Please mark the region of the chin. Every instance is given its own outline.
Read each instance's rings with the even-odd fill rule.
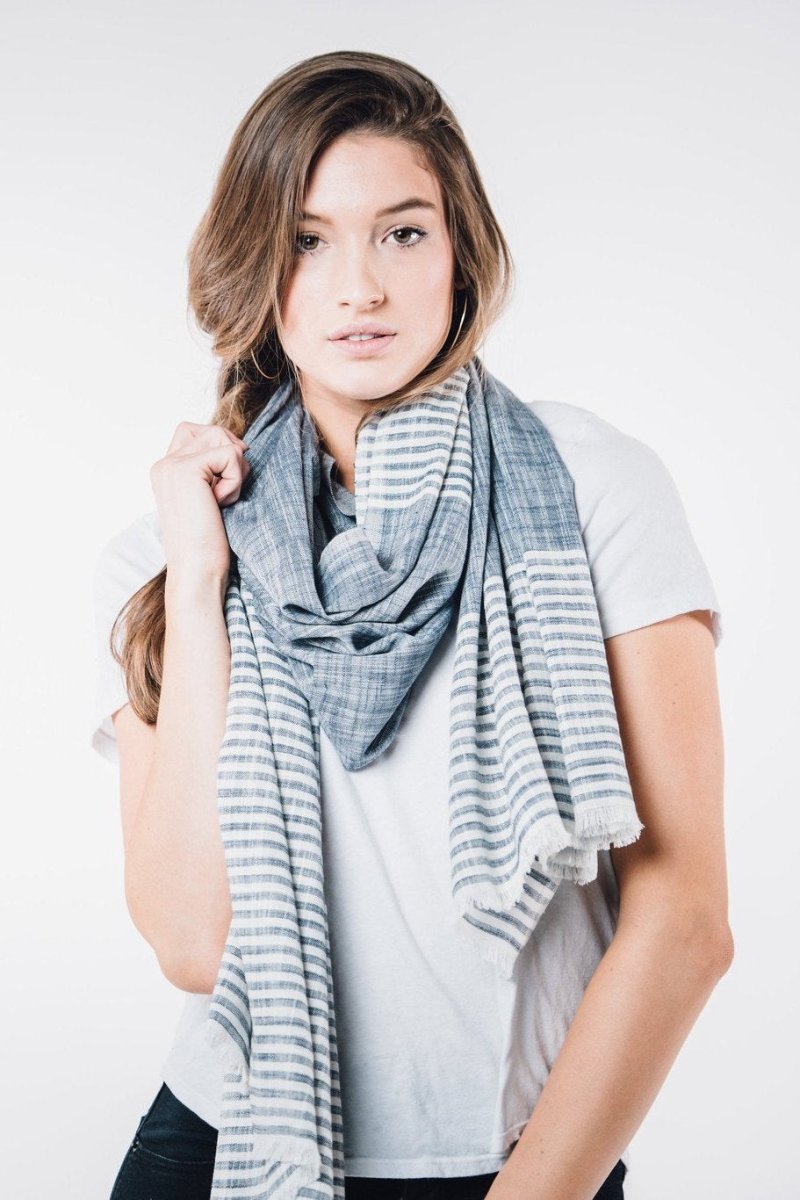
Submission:
[[[377,361],[361,360],[346,364],[344,368],[321,377],[327,386],[347,394],[350,398],[367,402],[378,399],[402,386],[416,374],[419,368],[410,367],[406,370],[396,364],[391,365]]]
[[[366,396],[377,387],[382,394],[393,391],[407,383],[421,373],[437,352],[437,348],[433,348],[430,354],[416,358],[409,362],[403,362],[374,359],[355,360],[350,363],[343,364],[344,369],[337,373],[348,386],[357,388],[361,385]]]

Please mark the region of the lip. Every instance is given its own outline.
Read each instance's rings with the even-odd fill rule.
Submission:
[[[355,358],[365,358],[375,356],[385,351],[393,342],[396,335],[389,327],[373,323],[362,325],[344,326],[329,339],[333,345],[349,356]],[[368,333],[373,335],[372,339],[362,341],[358,340],[352,341],[346,340],[351,333]]]
[[[394,335],[396,331],[387,325],[376,321],[349,323],[338,328],[330,336],[330,340],[338,340],[354,334]]]

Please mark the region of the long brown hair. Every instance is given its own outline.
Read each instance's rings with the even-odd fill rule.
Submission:
[[[212,350],[219,359],[216,406],[210,421],[241,437],[273,391],[295,369],[282,350],[281,301],[294,269],[296,223],[317,159],[339,135],[356,131],[406,139],[438,178],[456,267],[464,286],[454,294],[452,326],[443,347],[419,374],[363,415],[355,433],[374,412],[393,409],[437,385],[472,358],[512,293],[513,267],[510,251],[489,203],[477,167],[457,119],[433,82],[411,65],[391,57],[364,51],[336,51],[310,57],[288,68],[271,81],[247,111],[234,132],[207,208],[188,248],[188,306],[201,330],[212,337]],[[119,613],[110,632],[110,651],[123,668],[130,703],[140,719],[154,724],[159,702],[165,628],[164,595],[166,568],[136,592]],[[118,651],[115,642],[120,627],[125,632]]]

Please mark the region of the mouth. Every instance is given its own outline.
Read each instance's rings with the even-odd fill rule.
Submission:
[[[336,338],[330,339],[330,344],[351,357],[369,357],[382,352],[394,341],[396,334],[392,333],[377,333],[363,334],[346,335]]]
[[[335,340],[370,335],[394,335],[396,331],[386,323],[374,320],[350,322],[338,327],[330,337],[331,340]]]

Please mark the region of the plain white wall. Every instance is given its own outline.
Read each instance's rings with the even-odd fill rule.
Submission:
[[[777,0],[715,2],[397,3],[81,2],[7,10],[0,85],[3,91],[2,374],[4,403],[3,804],[3,1193],[21,1200],[104,1200],[137,1122],[154,1095],[183,997],[165,980],[125,910],[116,771],[88,748],[94,652],[89,584],[95,555],[105,540],[153,504],[148,474],[180,419],[206,421],[211,413],[214,361],[186,319],[184,254],[236,122],[272,76],[301,57],[336,48],[368,48],[408,59],[438,81],[466,130],[518,264],[515,302],[486,347],[487,364],[522,396],[580,403],[654,446],[673,473],[721,600],[725,636],[717,654],[726,733],[726,817],[736,961],[711,998],[631,1147],[630,1200],[787,1199],[797,1195],[797,787],[789,751],[797,738],[796,553],[798,409],[798,189],[800,9]]]

